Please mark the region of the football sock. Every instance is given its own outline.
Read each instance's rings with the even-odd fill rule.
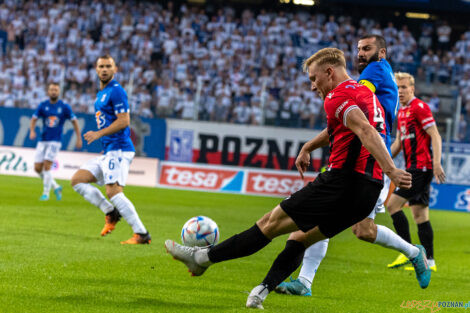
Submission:
[[[270,291],[271,290],[268,290],[267,286],[263,284],[261,284],[257,286],[251,291],[249,296],[256,296],[260,298],[264,301],[268,295]]]
[[[110,199],[111,203],[114,205],[121,215],[132,228],[134,233],[141,234],[146,234],[147,230],[141,221],[132,202],[121,192],[117,194]]]
[[[112,212],[114,208],[112,204],[104,197],[100,190],[93,186],[89,184],[85,183],[80,183],[73,186],[74,190],[81,195],[89,202],[99,208],[102,212],[106,214]]]
[[[328,248],[329,239],[324,239],[310,246],[305,252],[303,259],[303,263],[298,277],[302,284],[306,286],[307,288],[311,288],[311,285],[316,274],[316,272],[321,262],[325,256]]]
[[[302,261],[304,255],[305,249],[303,243],[293,240],[288,240],[283,251],[279,254],[270,269],[263,281],[262,284],[267,287],[269,291],[273,290],[285,279],[293,272],[298,268]]]
[[[259,251],[271,242],[261,231],[256,224],[254,226],[243,232],[235,235],[220,243],[211,248],[208,252],[209,260],[214,263],[247,256]]]
[[[48,195],[49,195],[50,190],[51,186],[52,176],[50,171],[46,171],[44,169],[42,173],[43,179],[43,194]]]
[[[407,242],[387,227],[381,225],[377,225],[377,234],[376,239],[374,243],[384,247],[389,248],[400,251],[402,253],[407,257],[411,259],[415,257],[419,254],[419,249],[415,246]]]
[[[58,188],[60,185],[55,181],[56,180],[52,178],[51,181],[51,185],[54,190]]]
[[[393,224],[398,235],[402,238],[409,243],[411,243],[411,238],[409,228],[409,224],[406,216],[402,210],[401,210],[391,215],[393,222]]]
[[[434,259],[433,250],[433,230],[430,221],[426,221],[426,222],[416,225],[418,226],[418,235],[421,243],[426,250],[426,254],[428,259]]]

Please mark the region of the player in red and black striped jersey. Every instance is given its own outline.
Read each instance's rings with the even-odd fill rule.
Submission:
[[[304,67],[308,72],[312,91],[317,91],[325,101],[325,107],[328,117],[328,129],[331,152],[329,170],[318,175],[316,179],[286,199],[257,221],[253,227],[214,246],[206,249],[182,246],[169,239],[165,243],[167,250],[176,259],[184,263],[194,275],[202,275],[209,266],[215,263],[250,255],[262,249],[274,238],[287,233],[291,233],[284,249],[277,257],[263,282],[252,290],[247,300],[247,307],[262,308],[262,303],[269,293],[300,265],[306,248],[316,242],[332,237],[368,216],[374,207],[382,187],[383,172],[387,174],[393,182],[403,188],[411,188],[411,174],[396,168],[377,129],[382,131],[383,123],[383,110],[373,94],[367,87],[358,84],[347,75],[344,53],[335,48],[324,48],[306,60]],[[328,144],[328,136],[317,136],[308,143],[314,149]],[[420,262],[425,264],[425,256],[421,253]]]
[[[398,113],[398,120],[397,137],[391,148],[393,158],[403,149],[406,166],[406,170],[412,174],[412,188],[407,190],[399,188],[392,195],[388,204],[387,208],[393,218],[395,228],[397,232],[404,240],[411,242],[408,220],[402,211],[402,206],[408,201],[412,211],[414,219],[418,227],[418,235],[423,246],[425,247],[430,268],[436,270],[433,252],[433,231],[429,219],[429,205],[430,185],[434,175],[437,183],[445,182],[445,174],[441,165],[441,139],[429,106],[414,95],[414,77],[407,73],[395,73],[399,92],[399,99],[401,107]],[[389,267],[397,267],[407,264],[408,260],[403,255],[399,256]],[[405,269],[413,269],[409,267]]]
[[[340,84],[327,95],[324,102],[324,106],[327,116],[327,121],[330,147],[329,170],[354,171],[363,175],[370,180],[382,183],[383,178],[383,174],[382,170],[374,158],[370,153],[362,144],[358,136],[350,129],[346,126],[347,116],[352,110],[357,109],[361,110],[372,126],[385,138],[385,134],[384,111],[377,98],[367,87],[352,80],[346,80]]]

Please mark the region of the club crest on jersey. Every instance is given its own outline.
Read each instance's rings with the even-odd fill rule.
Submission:
[[[49,116],[46,121],[47,127],[51,127],[49,128],[56,127],[59,123],[59,118],[56,116]]]
[[[455,208],[458,209],[465,210],[470,212],[470,189],[466,189],[458,194],[457,197],[457,201],[455,205]]]
[[[334,93],[335,92],[332,92],[330,93],[326,96],[330,99],[331,99]]]
[[[105,125],[106,119],[105,121],[105,116],[101,111],[97,111],[95,114],[96,121],[98,129],[100,129]]]

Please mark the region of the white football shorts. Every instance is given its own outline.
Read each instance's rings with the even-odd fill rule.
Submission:
[[[35,153],[34,162],[37,163],[43,163],[45,159],[46,160],[53,162],[55,159],[61,147],[61,142],[57,141],[39,141],[37,144]]]
[[[104,155],[95,158],[82,165],[80,168],[91,172],[96,179],[98,185],[113,184],[117,182],[120,186],[125,186],[128,175],[130,165],[136,152],[117,150],[109,151]]]
[[[378,199],[374,208],[368,217],[368,218],[375,219],[377,213],[384,213],[385,211],[385,207],[384,205],[388,195],[391,181],[389,177],[388,176],[384,174],[384,185],[381,191]]]

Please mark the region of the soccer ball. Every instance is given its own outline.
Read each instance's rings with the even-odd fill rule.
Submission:
[[[196,216],[188,220],[184,225],[181,232],[181,237],[182,241],[185,246],[198,246],[203,247],[215,245],[218,241],[219,237],[219,232],[217,224],[211,219],[207,217],[203,216]]]

